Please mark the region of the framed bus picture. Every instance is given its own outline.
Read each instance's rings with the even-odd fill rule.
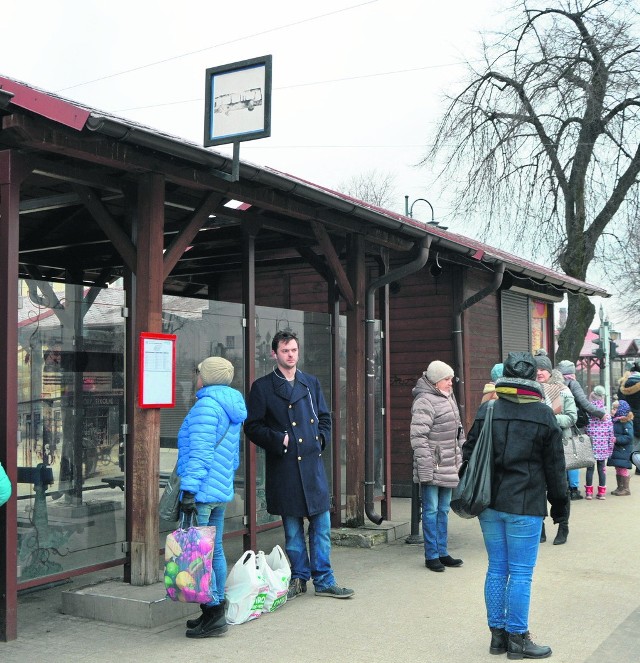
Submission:
[[[270,136],[271,124],[272,55],[260,57],[206,69],[205,94],[205,120],[204,143],[205,147],[257,139]]]

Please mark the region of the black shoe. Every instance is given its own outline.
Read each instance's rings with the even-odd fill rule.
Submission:
[[[186,630],[186,637],[191,638],[198,638],[217,637],[222,635],[227,632],[228,628],[225,612],[225,602],[210,607],[205,606],[202,620],[199,625],[192,629]]]
[[[196,618],[189,619],[186,623],[187,629],[193,629],[200,625],[204,617],[204,613],[206,608],[206,604],[200,604],[201,614]]]
[[[436,572],[441,572],[445,571],[445,566],[439,558],[429,560],[425,560],[425,566],[430,570]]]
[[[546,534],[545,525],[543,522],[540,537],[540,543],[542,543],[546,542],[547,539]]]
[[[577,487],[575,488],[571,488],[570,491],[570,499],[573,500],[580,500],[584,498]]]
[[[553,542],[553,545],[561,545],[566,543],[569,531],[568,525],[560,524],[558,528],[557,534]]]
[[[534,659],[545,658],[550,656],[552,652],[551,648],[547,646],[541,646],[534,644],[528,631],[524,634],[508,633],[507,654],[507,659],[521,659],[525,658]]]
[[[463,560],[458,558],[454,558],[449,555],[439,557],[439,561],[446,567],[457,567],[462,566]]]
[[[322,596],[343,599],[352,597],[354,594],[354,590],[349,588],[344,588],[335,585],[322,589],[315,589],[315,596]]]
[[[496,655],[503,654],[507,652],[508,633],[502,628],[497,628],[491,627],[491,634],[490,653]]]
[[[287,600],[291,600],[302,593],[306,593],[307,589],[305,580],[298,578],[292,579],[290,581],[287,596]]]

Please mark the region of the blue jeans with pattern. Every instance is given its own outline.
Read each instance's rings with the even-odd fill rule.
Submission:
[[[536,564],[543,518],[539,516],[521,515],[507,513],[491,509],[487,509],[479,515],[479,519],[488,556],[488,568],[485,580],[484,592],[488,623],[490,628],[502,628],[511,633],[525,633],[528,629],[528,622],[533,571]]]
[[[285,535],[285,549],[290,562],[292,572],[291,579],[298,578],[307,581],[312,577],[315,589],[325,589],[336,584],[330,562],[331,542],[330,533],[331,527],[329,511],[308,517],[309,550],[307,552],[303,518],[294,516],[282,516]]]
[[[212,566],[211,583],[212,587],[215,586],[215,591],[216,599],[206,604],[210,607],[224,602],[225,585],[227,576],[227,564],[223,548],[224,518],[226,503],[196,503],[197,510],[198,526],[216,526],[216,534]]]

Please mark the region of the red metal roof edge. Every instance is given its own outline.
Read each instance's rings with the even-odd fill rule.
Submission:
[[[54,95],[37,90],[32,87],[0,75],[0,88],[13,93],[11,103],[19,107],[36,113],[42,116],[79,131],[84,127],[91,111]]]
[[[393,212],[299,177],[269,167],[252,164],[252,166],[301,184],[351,203],[356,207],[366,209],[409,226],[421,229],[473,251],[472,258],[482,261],[489,256],[497,260],[510,262],[518,267],[538,273],[542,278],[546,277],[554,279],[561,284],[571,285],[576,288],[585,288],[600,296],[609,297],[607,291],[599,287],[564,274],[462,235],[420,222],[401,214]],[[113,119],[129,127],[145,129],[168,140],[193,147],[210,154],[210,150],[187,140],[117,116],[84,106],[9,78],[0,75],[0,87],[14,93],[11,103],[78,130],[82,129],[91,115],[97,113]]]

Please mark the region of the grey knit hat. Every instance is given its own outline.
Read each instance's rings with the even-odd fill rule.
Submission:
[[[574,363],[568,360],[563,360],[558,363],[557,368],[563,374],[561,375],[566,375],[575,374],[576,368]]]
[[[596,385],[593,390],[593,394],[598,398],[602,398],[602,400],[605,396],[605,388],[601,385]]]
[[[538,369],[547,371],[551,373],[553,369],[553,366],[548,356],[546,351],[543,349],[539,349],[534,356],[535,361]]]

